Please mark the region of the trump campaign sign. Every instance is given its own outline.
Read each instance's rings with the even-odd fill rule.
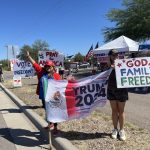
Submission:
[[[39,61],[39,65],[44,66],[46,60],[50,60],[54,62],[55,66],[64,66],[64,55],[63,54],[58,52],[59,51],[39,51],[38,55]]]
[[[95,75],[77,80],[70,81],[66,80],[59,80],[48,79],[48,84],[44,85],[48,85],[46,89],[45,104],[46,102],[46,112],[47,120],[51,122],[60,122],[69,120],[74,119],[82,118],[90,114],[92,110],[94,110],[97,106],[102,107],[106,104],[107,98],[107,81],[111,71],[111,69],[96,75]],[[56,93],[57,95],[57,99],[53,97]]]
[[[119,59],[115,61],[115,68],[116,72],[117,86],[119,88],[136,87],[143,87],[150,86],[150,58],[148,57],[144,57],[142,58],[137,58],[125,59],[119,60]]]

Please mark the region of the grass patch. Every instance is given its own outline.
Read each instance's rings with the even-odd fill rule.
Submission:
[[[92,117],[96,117],[94,118],[99,117],[100,117],[105,121],[110,121],[111,119],[111,117],[99,112],[95,111],[92,113]]]

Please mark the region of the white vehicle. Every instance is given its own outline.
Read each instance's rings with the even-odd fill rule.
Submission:
[[[79,68],[86,68],[90,67],[90,64],[88,62],[84,62],[84,63],[79,64]]]

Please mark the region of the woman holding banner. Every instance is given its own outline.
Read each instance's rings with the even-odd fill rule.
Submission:
[[[38,79],[38,83],[37,87],[36,94],[39,95],[39,99],[41,99],[42,100],[43,108],[45,108],[45,93],[47,89],[47,85],[48,85],[47,83],[48,79],[59,80],[61,79],[60,75],[57,73],[56,72],[55,66],[53,62],[51,61],[46,61],[45,65],[43,66],[45,67],[42,67],[34,61],[32,57],[30,55],[28,51],[27,51],[26,55],[28,59],[32,64],[34,68],[36,71]],[[45,126],[45,129],[49,129],[53,127],[54,125],[54,132],[52,133],[57,134],[58,130],[57,132],[57,123],[54,123],[54,124],[50,122],[46,128]],[[54,94],[54,99],[57,99],[57,94]]]
[[[114,49],[112,50],[110,50],[108,54],[109,58],[109,65],[112,69],[112,71],[109,77],[108,84],[107,98],[110,102],[112,113],[112,120],[114,128],[112,132],[111,136],[113,139],[117,139],[118,134],[120,139],[121,140],[126,140],[126,137],[124,129],[125,114],[124,113],[125,104],[128,99],[128,93],[127,89],[123,88],[117,88],[116,79],[115,68],[114,63],[115,59],[118,59],[118,51]],[[120,126],[120,130],[118,130],[118,122]]]

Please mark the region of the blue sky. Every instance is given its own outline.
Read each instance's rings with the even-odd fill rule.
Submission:
[[[121,8],[122,0],[0,0],[0,59],[7,59],[7,54],[6,45],[13,45],[17,48],[17,47],[21,48],[25,44],[29,45],[33,44],[35,40],[39,39],[47,41],[51,49],[55,49],[67,55],[75,54],[79,52],[84,55],[85,55],[93,43],[94,47],[98,41],[101,46],[104,42],[104,36],[102,33],[102,29],[105,27],[110,27],[114,25],[104,16],[108,11],[113,8]]]

